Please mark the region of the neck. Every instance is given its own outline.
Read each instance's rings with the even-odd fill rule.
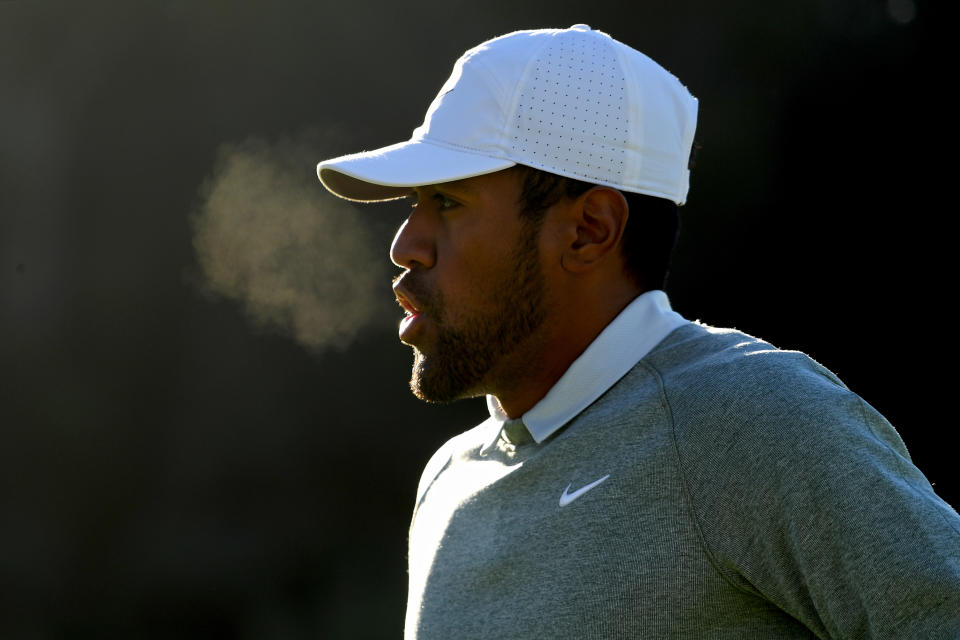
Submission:
[[[519,418],[539,402],[611,321],[640,293],[631,287],[615,292],[604,286],[604,294],[596,295],[597,288],[588,300],[573,295],[567,302],[554,308],[542,330],[505,358],[498,370],[497,381],[490,393],[496,397],[504,413],[510,418]]]

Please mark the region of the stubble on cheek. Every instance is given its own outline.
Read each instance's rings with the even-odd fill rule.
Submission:
[[[544,279],[539,262],[535,229],[530,229],[520,239],[513,255],[512,264],[503,270],[498,282],[488,283],[485,288],[495,296],[483,307],[486,311],[453,321],[450,317],[441,292],[431,297],[431,311],[435,325],[435,336],[427,354],[415,347],[410,386],[415,396],[424,401],[442,403],[489,393],[487,378],[498,361],[534,333],[544,320]]]

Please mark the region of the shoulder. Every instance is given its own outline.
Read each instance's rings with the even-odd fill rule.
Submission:
[[[722,452],[730,454],[743,448],[742,455],[755,458],[766,448],[768,454],[801,446],[810,451],[815,440],[831,440],[832,432],[851,427],[852,431],[872,430],[905,457],[903,442],[889,424],[858,396],[850,391],[838,377],[804,353],[779,349],[765,341],[736,330],[711,327],[697,323],[689,323],[675,330],[645,356],[591,411],[591,415],[612,422],[619,421],[648,425],[655,420],[669,426],[681,456],[691,464]]]
[[[693,324],[674,333],[652,353],[646,364],[660,380],[681,455],[686,454],[685,465],[695,466],[702,460],[719,464],[735,473],[761,473],[776,469],[777,460],[790,460],[789,468],[799,470],[828,465],[845,456],[859,456],[876,447],[887,452],[890,464],[910,463],[906,447],[894,428],[864,400],[847,388],[837,376],[802,352],[778,349],[765,341],[738,331]]]
[[[858,636],[873,617],[890,624],[943,600],[943,592],[922,585],[956,583],[959,575],[933,559],[948,557],[956,564],[960,525],[956,512],[937,497],[924,476],[912,463],[902,440],[887,420],[825,368],[802,353],[777,349],[768,343],[740,332],[693,325],[674,332],[644,363],[658,377],[669,409],[675,449],[674,462],[684,480],[686,496],[706,549],[723,575],[745,590],[756,591],[815,628],[822,625],[839,635]],[[903,597],[891,603],[878,589],[895,575],[903,578]],[[811,602],[810,594],[823,601]]]
[[[931,514],[943,507],[926,478],[913,464],[902,438],[886,419],[831,372],[801,352],[781,350],[761,340],[736,331],[696,326],[677,336],[649,366],[658,372],[669,411],[678,471],[683,475],[694,513],[698,513],[706,535],[712,530],[719,540],[726,531],[739,531],[749,538],[773,523],[787,531],[810,517],[851,524],[848,515],[860,512],[864,503],[889,506],[891,501],[929,506]]]
[[[692,324],[673,333],[644,361],[660,382],[665,400],[669,406],[678,436],[688,440],[721,438],[728,443],[735,434],[744,434],[744,445],[760,444],[765,440],[795,445],[797,439],[807,442],[822,437],[829,438],[833,430],[855,422],[860,430],[866,423],[887,422],[858,396],[849,390],[836,375],[802,352],[779,349],[760,339],[738,331]],[[889,444],[906,454],[903,443],[888,424],[883,424],[876,435],[889,439]]]
[[[698,323],[691,323],[674,331],[643,360],[662,377],[670,392],[692,386],[699,389],[754,386],[765,388],[782,388],[784,381],[807,380],[811,383],[846,388],[837,376],[802,352],[780,349],[761,339],[733,329],[717,328]]]

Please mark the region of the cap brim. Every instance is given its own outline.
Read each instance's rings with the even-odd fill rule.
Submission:
[[[490,173],[514,166],[515,162],[498,158],[492,158],[475,153],[453,149],[423,140],[411,140],[375,150],[343,156],[321,162],[317,165],[317,173],[320,180],[329,191],[342,198],[357,201],[378,201],[404,197],[414,187],[453,181]]]

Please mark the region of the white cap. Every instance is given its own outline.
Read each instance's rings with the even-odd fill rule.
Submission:
[[[550,29],[518,31],[492,39],[467,51],[454,65],[453,72],[429,107],[423,124],[415,129],[410,140],[375,150],[344,156],[319,163],[317,173],[324,186],[339,197],[360,201],[385,200],[404,196],[414,187],[468,178],[522,164],[586,182],[661,197],[683,205],[689,188],[689,158],[696,124],[697,101],[678,79],[645,55],[581,23],[564,30]]]

